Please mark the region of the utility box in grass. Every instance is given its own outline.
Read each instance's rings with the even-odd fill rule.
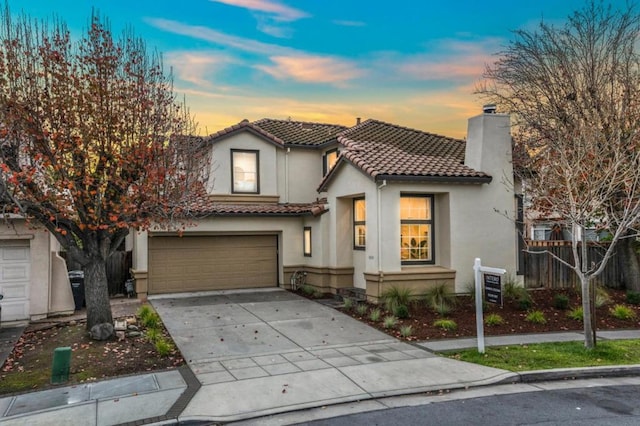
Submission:
[[[66,383],[69,379],[70,366],[71,356],[71,347],[59,347],[54,350],[52,367],[51,384],[57,384]]]

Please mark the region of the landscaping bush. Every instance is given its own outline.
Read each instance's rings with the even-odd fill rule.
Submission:
[[[363,316],[367,314],[368,308],[368,306],[364,303],[359,303],[356,307],[356,311],[358,314],[359,315]]]
[[[454,320],[446,319],[440,319],[438,320],[437,320],[433,323],[434,327],[444,329],[442,330],[451,331],[457,329],[457,324]]]
[[[569,298],[567,295],[561,294],[556,294],[553,299],[553,307],[559,310],[564,310],[568,309],[569,305]]]
[[[400,335],[405,338],[409,337],[412,335],[413,331],[413,329],[411,325],[405,325],[400,328]]]
[[[408,306],[410,301],[413,296],[413,291],[409,288],[401,288],[393,286],[383,292],[381,296],[381,301],[389,312],[394,312],[397,307],[401,305]]]
[[[618,304],[610,308],[610,314],[614,317],[620,320],[627,320],[634,319],[636,316],[635,312],[630,308],[624,305]]]
[[[349,310],[353,308],[353,301],[351,298],[345,297],[343,299],[343,308]]]
[[[137,312],[137,317],[142,321],[144,321],[149,315],[153,314],[153,310],[152,309],[148,304],[141,305]]]
[[[516,301],[518,309],[522,310],[523,311],[529,310],[532,306],[533,304],[532,300],[528,294],[529,293],[525,293],[526,295]]]
[[[398,321],[399,320],[395,317],[391,315],[384,317],[383,324],[384,328],[391,328],[395,327]]]
[[[380,320],[381,316],[381,311],[379,308],[375,308],[371,310],[369,314],[369,319],[374,322],[378,322]]]
[[[407,306],[405,305],[399,305],[394,309],[393,313],[397,318],[401,319],[405,319],[409,317],[409,310]]]
[[[156,328],[157,328],[160,323],[160,319],[157,313],[153,312],[152,312],[143,319],[141,319],[142,324],[147,328],[151,329]]]
[[[545,324],[547,321],[543,312],[541,311],[533,311],[529,313],[528,313],[525,319],[526,321],[537,324]]]
[[[581,307],[575,307],[568,312],[567,315],[570,318],[577,321],[583,321],[583,308]]]
[[[634,305],[640,305],[640,292],[630,290],[626,292],[626,299],[627,303]]]
[[[163,338],[159,338],[155,343],[155,348],[159,355],[164,357],[169,355],[172,351],[173,350],[173,346]]]
[[[604,287],[598,286],[597,288],[596,286],[595,303],[595,308],[599,308],[608,304],[611,302],[611,298],[607,291]]]
[[[504,319],[498,314],[493,313],[495,314],[490,314],[485,317],[485,324],[488,326],[493,326],[500,325],[504,323]]]
[[[438,283],[424,293],[423,297],[428,307],[437,313],[444,315],[448,314],[452,309],[456,301],[456,297],[455,293],[451,292],[446,284],[447,283]]]

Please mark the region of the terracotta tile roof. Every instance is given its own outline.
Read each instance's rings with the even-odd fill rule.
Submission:
[[[273,143],[280,146],[284,146],[285,142],[281,139],[251,122],[250,123],[246,118],[239,123],[231,126],[212,134],[207,137],[208,141],[214,142],[233,135],[242,131],[248,131]]]
[[[256,203],[252,204],[242,203],[229,203],[212,201],[204,197],[192,203],[184,212],[196,217],[217,216],[302,216],[309,215],[318,216],[326,211],[324,205],[327,200],[321,200],[311,203],[292,203],[288,204],[274,203]]]
[[[260,128],[265,132],[282,141],[286,144],[304,146],[317,146],[334,141],[339,133],[347,129],[347,127],[341,125],[298,121],[269,119],[264,118],[251,123],[256,127]]]
[[[486,182],[491,181],[491,176],[483,172],[474,170],[464,165],[465,141],[420,131],[370,119],[341,133],[337,139],[343,147],[340,155],[342,162],[347,161],[373,178],[419,180]],[[331,173],[326,176],[320,186],[321,191],[338,167],[334,167]]]

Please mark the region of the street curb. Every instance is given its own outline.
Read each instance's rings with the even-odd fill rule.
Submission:
[[[617,377],[640,376],[640,364],[635,364],[631,365],[622,365],[594,367],[572,368],[541,370],[520,372],[516,373],[519,377],[521,383],[529,383],[545,381],[571,380],[610,377]]]

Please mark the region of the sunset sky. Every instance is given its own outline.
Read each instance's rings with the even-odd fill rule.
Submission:
[[[112,29],[118,34],[128,24],[153,48],[163,52],[165,67],[173,69],[176,93],[183,95],[205,134],[214,132],[244,119],[255,120],[263,117],[336,123],[347,125],[355,124],[356,117],[371,118],[454,137],[465,136],[467,118],[481,111],[482,100],[472,93],[485,67],[507,43],[514,29],[533,29],[541,20],[561,25],[567,16],[584,5],[584,0],[534,0],[514,1],[444,0],[189,0],[175,1],[153,0],[9,0],[12,13],[23,11],[35,18],[61,18],[75,35],[85,29],[93,7],[111,20]],[[624,5],[624,0],[612,3]]]

